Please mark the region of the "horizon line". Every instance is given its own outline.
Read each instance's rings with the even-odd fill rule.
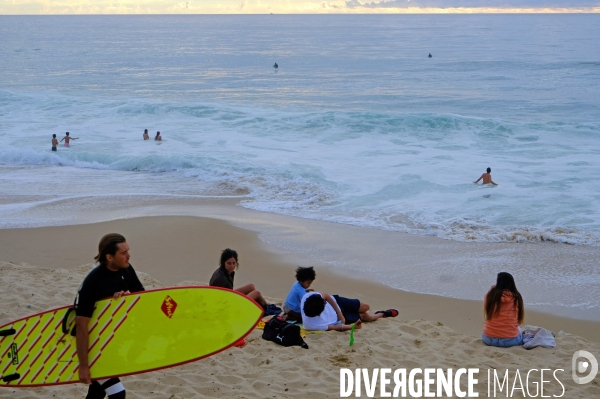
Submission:
[[[207,12],[193,11],[188,9],[161,11],[145,10],[119,10],[101,11],[95,10],[88,12],[79,10],[75,12],[64,10],[59,10],[50,12],[30,13],[4,13],[0,9],[0,16],[79,16],[83,15],[96,16],[123,15],[237,15],[395,15],[444,14],[533,14],[595,14],[600,13],[600,7],[570,8],[566,7],[556,8],[510,8],[468,7],[422,8],[418,7],[408,8],[376,8],[370,9],[366,7],[339,9],[335,10],[329,9],[309,11],[305,10],[277,12],[272,11],[240,12],[223,11],[219,12]]]

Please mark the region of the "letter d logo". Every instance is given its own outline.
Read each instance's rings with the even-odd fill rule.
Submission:
[[[591,382],[596,376],[598,372],[598,362],[596,358],[589,352],[582,350],[574,352],[572,359],[572,377],[575,383],[580,384],[585,384]],[[581,374],[587,371],[590,368],[589,374],[584,377],[578,377],[577,372]],[[585,358],[587,361],[577,360],[580,358]]]

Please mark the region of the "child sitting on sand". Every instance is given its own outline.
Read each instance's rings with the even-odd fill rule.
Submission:
[[[361,321],[370,322],[375,321],[380,318],[396,317],[399,312],[395,309],[390,309],[383,311],[378,311],[373,314],[367,311],[371,308],[367,303],[362,303],[357,299],[352,299],[341,297],[337,295],[331,296],[325,293],[311,292],[307,292],[303,297],[301,301],[301,310],[303,325],[306,330],[326,330],[347,331],[353,327],[345,324],[355,324],[355,328],[361,328]]]
[[[524,306],[522,297],[517,289],[512,275],[505,272],[500,272],[497,276],[497,281],[496,285],[492,286],[484,298],[484,305],[485,325],[482,336],[483,342],[487,345],[499,347],[510,347],[524,344],[519,326],[523,322],[524,316]]]
[[[287,320],[302,321],[302,318],[300,305],[302,298],[307,292],[311,292],[310,286],[316,278],[316,274],[313,267],[298,267],[296,270],[296,277],[297,281],[292,286],[283,306],[283,310]]]

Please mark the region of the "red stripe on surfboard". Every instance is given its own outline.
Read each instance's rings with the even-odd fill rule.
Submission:
[[[114,337],[114,335],[113,333],[100,349],[98,353],[92,362],[89,367],[91,369],[96,362],[101,356],[104,349]]]
[[[53,320],[56,313],[57,312],[54,312],[48,321],[42,328],[42,329],[39,334],[42,335],[44,332],[48,327]]]
[[[19,367],[18,365],[17,370],[21,368],[25,363],[25,361],[28,357],[30,353],[31,350],[37,345],[38,341],[42,338],[42,334],[52,320],[52,318],[50,318],[42,328],[37,338],[31,346],[26,350],[27,354],[25,356],[21,361]],[[42,352],[41,351],[38,355],[30,364],[34,364],[37,359]],[[28,337],[33,331],[33,330],[26,336]],[[40,323],[36,323],[36,325],[38,324]]]
[[[140,299],[141,298],[139,295],[127,309],[126,312],[129,312],[137,303]]]
[[[6,350],[2,355],[0,358],[4,358],[6,356],[12,345],[8,345],[7,349]]]
[[[103,316],[106,311],[110,308],[111,304],[111,303],[109,300],[108,302],[104,307],[100,313],[97,317],[91,329],[89,329],[88,333],[91,334],[91,333],[99,323],[100,318]]]
[[[64,319],[59,317],[57,320],[58,320],[58,322],[54,328],[55,330],[59,330],[58,329],[62,324],[63,320]],[[56,312],[55,313],[56,315]]]
[[[29,373],[31,370],[32,369],[28,369],[24,376],[20,378],[22,379],[19,380],[19,382],[17,382],[17,385],[21,385],[21,382],[25,380],[25,378]]]
[[[1,359],[5,358],[5,357],[10,350],[12,346],[13,345],[8,345],[5,352],[4,352],[0,358]],[[5,368],[2,372],[2,375],[4,375],[9,366],[13,363],[9,362]],[[12,325],[8,327],[10,328],[8,329],[13,328],[13,325]],[[13,344],[15,340],[13,337]],[[18,332],[17,333],[18,335]],[[15,336],[16,338],[16,335]]]
[[[5,367],[2,371],[2,375],[5,375],[6,373],[6,372],[12,364],[12,362],[7,362],[7,365]]]
[[[44,368],[43,365],[41,369],[40,367],[40,369],[34,376],[33,378],[32,376],[31,382],[34,382],[37,377],[41,372]]]
[[[100,352],[98,352],[98,353],[95,358],[94,358],[89,366],[90,371],[91,369],[96,362],[100,357],[102,353]]]
[[[47,380],[53,372],[57,367],[59,363],[57,361],[52,368],[48,373],[45,379],[44,378],[44,382],[45,384]]]
[[[98,334],[99,336],[112,324],[113,320],[113,316],[122,308],[126,301],[127,300],[123,300],[119,305],[112,313],[110,318],[106,323],[102,329]]]
[[[56,351],[57,347],[55,346],[50,353],[42,362],[42,369],[41,367],[40,371],[46,367],[46,363],[54,353]],[[42,346],[44,347],[52,337],[51,335],[50,337]],[[37,375],[32,379],[33,382],[37,376]],[[39,375],[39,372],[38,373]]]
[[[100,337],[98,335],[95,340],[93,344],[88,348],[88,353],[92,350],[95,345],[99,342]]]
[[[112,302],[110,301],[108,301],[98,316],[97,319],[100,319],[103,315],[110,307],[112,304]]]
[[[57,361],[59,361],[58,359],[60,359],[63,355],[69,348],[68,344],[67,346],[66,344],[62,352],[58,354],[57,359]],[[59,341],[59,343],[63,339],[65,335],[63,335]]]
[[[118,323],[114,329],[113,333],[109,339],[107,341],[100,349],[98,353],[91,363],[89,367],[91,369],[96,362],[101,356],[104,349],[113,338],[116,332],[121,326],[127,318],[128,316],[128,312],[136,305],[140,298],[138,296],[135,301],[131,303],[131,304],[126,310],[124,316]],[[95,343],[99,341],[97,340],[94,344],[95,346]],[[117,312],[116,310],[113,314]],[[100,334],[104,331],[105,330],[103,330]]]
[[[59,381],[61,377],[68,367],[72,365],[72,363],[71,361],[67,361],[64,367],[60,370],[56,379],[55,382],[57,382]],[[75,354],[74,352],[73,355],[72,354],[71,359]]]
[[[54,347],[54,348],[51,352],[42,362],[42,366],[36,374],[32,379],[32,382],[36,379],[41,372],[46,368],[46,363],[47,361],[52,355],[56,350],[56,347]],[[48,374],[45,379],[43,380],[46,380],[48,376]]]
[[[37,360],[42,354],[42,352],[39,352],[32,362],[29,364],[34,364]],[[32,369],[31,367],[30,370]]]
[[[71,379],[73,375],[77,372],[78,368],[78,366],[77,366],[66,379],[67,383],[72,381]]]
[[[37,374],[33,377],[31,381],[33,382],[39,373],[40,372],[45,368],[45,365],[47,361],[52,355],[56,350],[56,346],[50,353],[43,361],[40,369]],[[30,364],[33,365],[37,360],[43,353],[41,350],[36,357]],[[45,347],[52,337],[51,335],[47,341],[41,346]]]
[[[19,366],[17,367],[17,371],[18,370],[23,366],[25,365],[25,361],[28,357],[31,352],[30,351],[37,343],[41,338],[41,336],[38,336],[38,337],[30,347],[27,352],[25,356],[21,360]],[[33,362],[29,363],[32,364],[33,364]]]
[[[34,348],[37,343],[41,338],[43,333],[47,328],[56,315],[56,310],[50,317],[47,323],[43,326],[41,331],[38,333],[40,334],[37,339],[32,346],[30,350]],[[56,346],[52,351],[44,360],[39,370],[36,375],[31,379],[32,383],[39,374],[45,367],[46,362],[55,351]],[[42,345],[41,344],[41,348],[44,348],[53,337],[54,336],[50,335]],[[43,353],[41,349],[38,354],[30,364],[33,365]],[[29,352],[21,362],[22,365],[29,354]],[[25,380],[23,378],[21,381]]]
[[[41,322],[41,318],[38,318],[37,320],[29,331],[25,334],[25,338],[28,338],[32,330],[36,328],[39,323]],[[21,330],[16,334],[14,341],[16,342],[18,337]],[[26,324],[27,326],[27,323]]]
[[[46,341],[42,344],[42,348],[46,346],[48,343],[53,337],[51,334]]]
[[[128,315],[126,312],[123,318],[122,318],[120,322],[118,322],[118,323],[114,329],[113,334],[114,335],[121,326],[126,319],[127,319]]]
[[[114,334],[110,336],[110,337],[105,343],[102,347],[100,351],[104,350],[104,349],[114,337]]]

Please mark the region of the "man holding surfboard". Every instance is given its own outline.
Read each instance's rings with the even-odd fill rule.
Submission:
[[[95,301],[109,297],[117,298],[130,293],[144,291],[144,287],[139,280],[133,268],[129,263],[130,256],[128,243],[122,235],[115,233],[105,235],[100,241],[98,254],[94,259],[100,264],[92,270],[85,279],[78,293],[78,303],[76,311],[76,331],[77,353],[79,360],[79,378],[82,383],[89,384],[89,388],[86,399],[103,398],[107,396],[111,399],[124,399],[126,395],[125,388],[118,378],[112,378],[105,380],[91,380],[88,360],[88,347],[89,343],[88,324],[94,311]]]

